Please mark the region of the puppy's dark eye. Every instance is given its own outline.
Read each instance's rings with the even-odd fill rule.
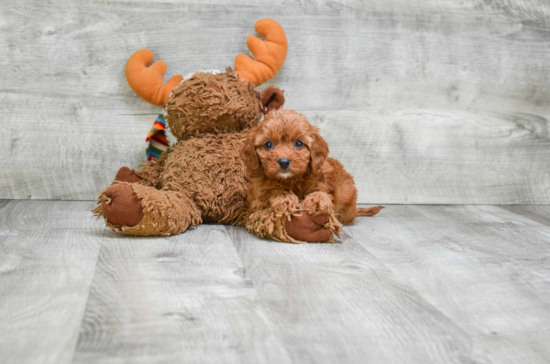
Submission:
[[[267,150],[271,150],[273,147],[273,143],[271,141],[267,141],[264,145]]]
[[[296,140],[294,144],[296,148],[300,148],[303,147],[303,142],[300,140]]]

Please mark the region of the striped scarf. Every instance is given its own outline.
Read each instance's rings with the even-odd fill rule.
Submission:
[[[169,144],[166,135],[166,122],[163,114],[159,114],[159,115],[155,121],[151,130],[148,134],[146,140],[146,152],[147,160],[150,161],[154,158],[159,158],[162,153],[168,150]]]

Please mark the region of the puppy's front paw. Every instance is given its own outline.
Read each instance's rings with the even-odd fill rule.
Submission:
[[[333,212],[334,207],[330,196],[323,192],[313,192],[305,197],[301,207],[307,210],[311,215],[330,214]]]
[[[270,198],[270,203],[277,215],[282,215],[292,213],[297,210],[299,202],[298,198],[295,194],[291,193],[286,193],[282,194],[279,194]]]

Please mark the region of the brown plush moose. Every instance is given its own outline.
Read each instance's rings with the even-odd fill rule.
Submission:
[[[282,107],[284,100],[282,91],[271,85],[261,92],[254,89],[273,77],[280,69],[285,61],[288,45],[284,30],[276,21],[262,18],[255,25],[256,31],[265,41],[250,35],[246,42],[255,59],[240,53],[235,60],[235,72],[228,68],[227,72],[219,74],[200,72],[185,80],[179,74],[163,84],[163,79],[167,66],[162,60],[152,64],[153,52],[143,49],[131,56],[126,65],[126,77],[133,90],[146,101],[166,108],[168,128],[178,140],[177,144],[160,155],[159,159],[140,165],[141,170],[137,171],[122,166],[113,183],[99,194],[97,207],[93,211],[98,217],[103,216],[108,227],[124,234],[141,236],[178,234],[203,222],[242,225],[259,235],[282,241],[297,242],[287,231],[298,231],[303,235],[319,236],[319,230],[326,230],[329,234],[320,234],[330,239],[333,233],[306,214],[295,219],[291,216],[280,216],[268,211],[262,216],[256,215],[254,222],[248,221],[247,188],[247,170],[239,155],[250,128],[258,124],[264,113]]]

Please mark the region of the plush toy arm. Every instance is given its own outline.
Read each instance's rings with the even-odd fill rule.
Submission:
[[[284,31],[280,24],[273,20],[269,19],[262,19],[255,23],[255,29],[258,34],[264,38],[264,41],[253,35],[249,36],[247,40],[247,45],[254,58],[253,60],[248,56],[244,54],[239,54],[235,59],[235,70],[240,79],[251,82],[257,87],[275,76],[282,67],[285,61],[288,49],[288,42]]]
[[[273,207],[270,207],[265,209],[255,212],[246,217],[244,224],[245,228],[252,233],[260,237],[271,239],[278,241],[302,244],[306,243],[307,241],[296,239],[289,235],[286,230],[285,224],[291,217],[288,213],[282,216],[278,213],[277,213]]]
[[[314,216],[305,211],[298,211],[291,214],[279,215],[272,206],[251,214],[245,218],[244,225],[246,229],[257,236],[283,242],[296,243],[302,244],[308,242],[334,242],[334,235],[339,236],[341,225],[333,215],[329,215],[323,214]]]
[[[312,242],[334,242],[333,235],[340,237],[340,231],[341,225],[333,214],[325,214],[313,215],[306,211],[301,211],[301,212],[293,216],[285,222],[285,232],[294,239]]]
[[[142,185],[138,183],[128,184],[124,182],[110,186],[101,193],[97,200],[98,205],[93,211],[97,217],[103,216],[108,227],[115,231],[128,235],[143,236],[173,235],[181,233],[191,227],[196,226],[202,222],[201,214],[197,205],[186,193],[167,190],[158,190],[153,187]]]
[[[128,83],[134,92],[144,100],[154,105],[164,107],[171,92],[184,78],[180,75],[174,75],[168,82],[163,83],[164,76],[168,66],[162,61],[158,61],[151,65],[155,54],[147,49],[141,49],[134,53],[127,62],[125,72]]]

